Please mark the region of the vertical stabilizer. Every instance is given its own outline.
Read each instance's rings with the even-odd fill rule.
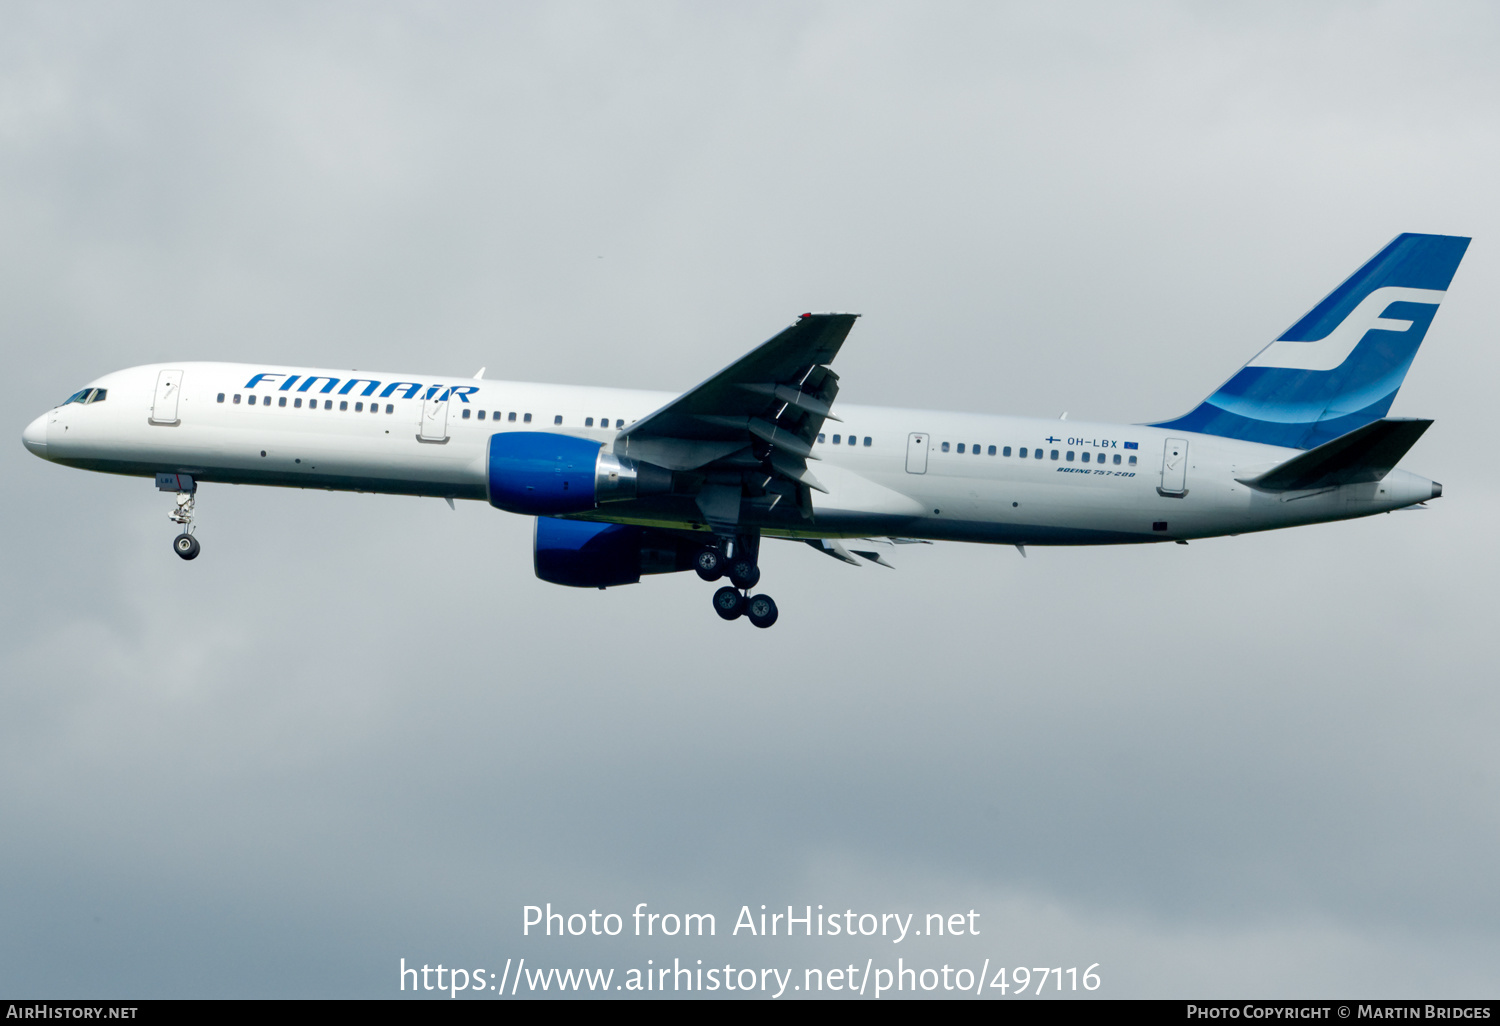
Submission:
[[[1386,416],[1471,239],[1463,237],[1403,233],[1190,413],[1153,426],[1306,449],[1311,448]]]

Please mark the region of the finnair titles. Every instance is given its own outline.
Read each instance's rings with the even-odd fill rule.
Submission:
[[[1386,416],[1470,241],[1463,237],[1403,233],[1191,411],[1173,420],[1146,424],[1103,424],[842,404],[833,363],[857,315],[809,314],[685,394],[549,385],[413,374],[183,361],[134,367],[101,376],[25,427],[23,442],[32,453],[63,466],[149,478],[173,496],[174,551],[188,561],[201,552],[193,516],[200,485],[237,484],[474,499],[535,520],[534,571],[546,582],[593,589],[636,583],[645,575],[693,570],[708,582],[729,580],[712,595],[717,615],[768,628],[778,617],[776,602],[756,589],[762,538],[795,540],[848,563],[887,563],[878,545],[946,540],[1024,546],[1175,542],[1359,517],[1411,506],[1442,495],[1442,485],[1396,466],[1432,421]]]

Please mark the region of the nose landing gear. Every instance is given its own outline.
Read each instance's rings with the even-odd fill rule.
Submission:
[[[733,620],[744,616],[755,627],[764,629],[774,625],[779,615],[774,599],[764,594],[751,596],[747,593],[759,582],[761,575],[758,566],[759,535],[753,534],[734,537],[729,556],[717,545],[705,547],[695,559],[695,569],[701,578],[707,581],[716,581],[727,574],[732,585],[719,588],[713,595],[714,610],[723,620]]]
[[[192,560],[200,554],[201,546],[194,534],[194,526],[196,484],[190,475],[157,474],[157,488],[163,491],[176,491],[175,505],[168,518],[182,527],[182,531],[173,539],[173,550],[182,560]]]

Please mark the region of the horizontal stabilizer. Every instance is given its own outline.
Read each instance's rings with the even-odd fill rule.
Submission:
[[[1313,448],[1256,477],[1236,479],[1257,490],[1276,492],[1313,489],[1381,480],[1391,471],[1431,424],[1432,420],[1391,418],[1374,421]]]

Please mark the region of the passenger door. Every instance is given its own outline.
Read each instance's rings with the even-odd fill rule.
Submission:
[[[906,462],[906,469],[909,474],[925,474],[927,468],[928,452],[930,444],[930,435],[918,432],[909,434]]]
[[[179,423],[178,405],[183,372],[179,370],[164,370],[159,373],[153,404],[149,418],[150,423],[158,425],[174,425]]]
[[[1185,478],[1188,447],[1187,439],[1169,438],[1165,442],[1159,494],[1164,496],[1181,497],[1187,493]]]

